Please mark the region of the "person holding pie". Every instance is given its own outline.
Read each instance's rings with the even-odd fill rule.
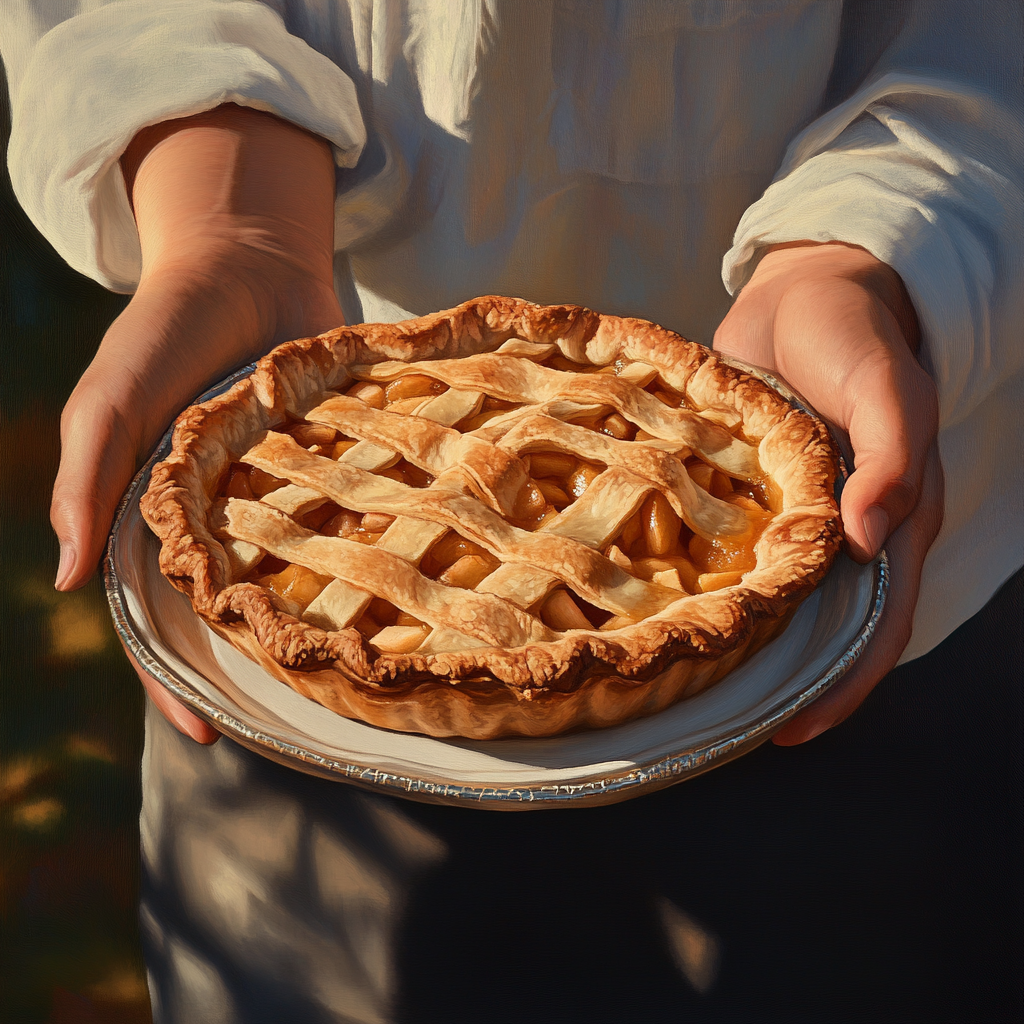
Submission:
[[[1014,4],[909,3],[433,4],[425,0],[331,0],[327,4],[129,0],[41,12],[19,2],[3,15],[2,51],[12,91],[13,129],[8,159],[18,200],[70,265],[131,298],[66,405],[51,517],[62,547],[57,589],[80,587],[96,569],[119,497],[172,418],[205,387],[279,343],[352,324],[409,320],[488,293],[643,318],[781,375],[848,438],[854,465],[840,504],[848,553],[867,562],[885,545],[893,568],[890,601],[869,648],[843,681],[784,727],[774,742],[798,745],[841,723],[897,663],[920,657],[975,613],[1022,562],[1021,460],[991,448],[992,436],[1019,437],[1024,397],[1021,212],[1020,11]],[[182,772],[207,793],[224,786],[246,752],[187,746],[150,715],[146,772],[149,863],[169,865],[157,839],[186,812]],[[384,865],[397,892],[442,853],[422,822],[392,827],[403,809],[347,795],[348,820],[375,821],[359,863]],[[184,736],[211,745],[219,736],[140,671],[153,703]],[[395,979],[354,969],[348,987],[369,999],[350,1019],[387,1019]],[[191,990],[181,971],[165,978],[165,1019],[186,1019]],[[365,927],[384,945],[394,940],[397,901]],[[172,934],[152,916],[151,949]],[[181,850],[172,857],[181,878],[196,868]],[[223,979],[213,987],[226,1008],[236,996]],[[311,998],[319,1008],[336,1006],[326,988]],[[350,963],[362,940],[351,923]],[[212,931],[232,927],[210,909]]]

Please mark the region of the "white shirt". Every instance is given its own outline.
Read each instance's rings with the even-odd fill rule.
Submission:
[[[706,345],[765,246],[790,239],[838,240],[861,245],[899,271],[916,306],[923,333],[922,359],[941,395],[939,448],[946,481],[945,521],[926,563],[908,659],[924,654],[979,608],[1024,560],[1024,288],[1024,185],[1021,113],[1021,8],[1014,3],[709,0],[629,2],[569,0],[124,0],[6,0],[0,42],[12,92],[13,128],[8,157],[14,189],[33,222],[72,266],[117,291],[133,291],[140,276],[140,246],[117,160],[140,127],[233,102],[273,112],[331,141],[337,162],[336,238],[338,291],[350,320],[396,320],[456,304],[477,294],[502,293],[650,318]]]

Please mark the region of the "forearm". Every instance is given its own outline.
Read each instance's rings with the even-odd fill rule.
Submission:
[[[61,420],[62,458],[50,517],[69,554],[62,564],[62,587],[83,583],[95,566],[116,502],[139,462],[147,455],[172,417],[202,389],[235,367],[259,356],[276,342],[317,333],[341,324],[341,311],[334,294],[332,265],[334,173],[328,143],[272,116],[227,105],[197,117],[167,122],[139,134],[125,153],[124,166],[136,217],[143,256],[141,281],[135,296],[105,335],[96,356],[69,400]]]
[[[190,118],[171,121],[147,129],[135,138],[122,161],[136,218],[143,257],[141,284],[131,305],[108,332],[79,389],[100,384],[112,405],[128,409],[144,399],[148,412],[135,439],[140,457],[181,404],[218,375],[259,355],[274,342],[338,325],[340,313],[333,304],[332,266],[334,173],[328,143],[270,115],[230,105]]]
[[[165,122],[139,132],[120,160],[141,239],[144,281],[158,273],[195,268],[194,251],[217,253],[220,246],[245,247],[254,260],[273,259],[329,282],[333,249],[334,164],[328,142],[272,115],[231,104],[195,116]]]
[[[147,294],[210,283],[229,300],[236,322],[217,325],[224,360],[235,363],[270,340],[280,340],[309,329],[297,314],[293,299],[311,287],[332,291],[334,164],[327,142],[273,116],[232,104],[194,117],[166,122],[144,130],[135,138],[121,160],[139,232],[143,263],[139,292]]]

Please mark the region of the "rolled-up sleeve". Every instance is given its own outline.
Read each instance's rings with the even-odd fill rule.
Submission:
[[[945,522],[926,563],[913,638],[904,660],[924,653],[976,611],[1024,560],[1024,287],[1024,157],[1021,84],[1022,12],[1017,3],[932,3],[920,4],[874,70],[851,97],[815,121],[792,143],[776,180],[743,217],[722,268],[726,286],[734,293],[748,280],[761,253],[772,244],[794,240],[837,241],[860,245],[897,270],[911,295],[923,330],[921,360],[934,378],[940,398],[940,448],[946,483]]]
[[[16,195],[33,222],[72,267],[115,291],[130,292],[137,286],[141,269],[140,247],[118,160],[138,130],[165,120],[192,115],[230,102],[273,113],[330,141],[339,167],[354,167],[366,139],[352,80],[325,56],[288,32],[277,12],[253,0],[136,0],[101,5],[67,4],[73,15],[50,26],[30,3],[5,16],[3,54],[10,78],[13,122],[7,161]],[[74,15],[74,7],[90,8]]]

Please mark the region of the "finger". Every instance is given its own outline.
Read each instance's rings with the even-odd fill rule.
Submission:
[[[50,512],[51,523],[60,543],[61,556],[55,587],[66,592],[80,587],[91,577],[100,559],[117,505],[134,472],[136,445],[120,417],[92,388],[87,386],[77,389],[65,409],[61,425],[61,460],[54,486]]]
[[[124,648],[126,656],[131,663],[151,700],[164,717],[180,732],[203,745],[211,745],[219,739],[221,734],[209,724],[189,711],[155,679],[144,670],[128,650]]]
[[[927,458],[920,503],[889,540],[886,546],[890,564],[890,588],[885,607],[873,637],[857,662],[844,678],[806,710],[792,719],[772,739],[778,745],[795,745],[811,739],[841,722],[857,708],[877,684],[896,664],[910,640],[924,559],[941,526],[943,497],[943,481],[937,446],[933,443]]]
[[[843,488],[842,511],[849,553],[861,563],[873,559],[888,537],[917,506],[921,495],[926,463],[937,428],[937,397],[931,380],[909,353],[895,359],[888,356],[861,369],[850,381],[845,395],[849,410],[848,430],[856,467]]]
[[[157,302],[140,291],[108,330],[98,352],[69,399],[61,418],[61,458],[51,503],[51,522],[61,544],[61,559],[55,586],[60,590],[73,590],[87,582],[98,564],[118,504],[143,455],[156,440],[173,414],[206,381],[205,355],[216,364],[221,358],[220,334],[214,328],[207,332],[202,346],[181,327],[183,321],[172,301]],[[168,330],[170,323],[179,324],[176,333]]]

